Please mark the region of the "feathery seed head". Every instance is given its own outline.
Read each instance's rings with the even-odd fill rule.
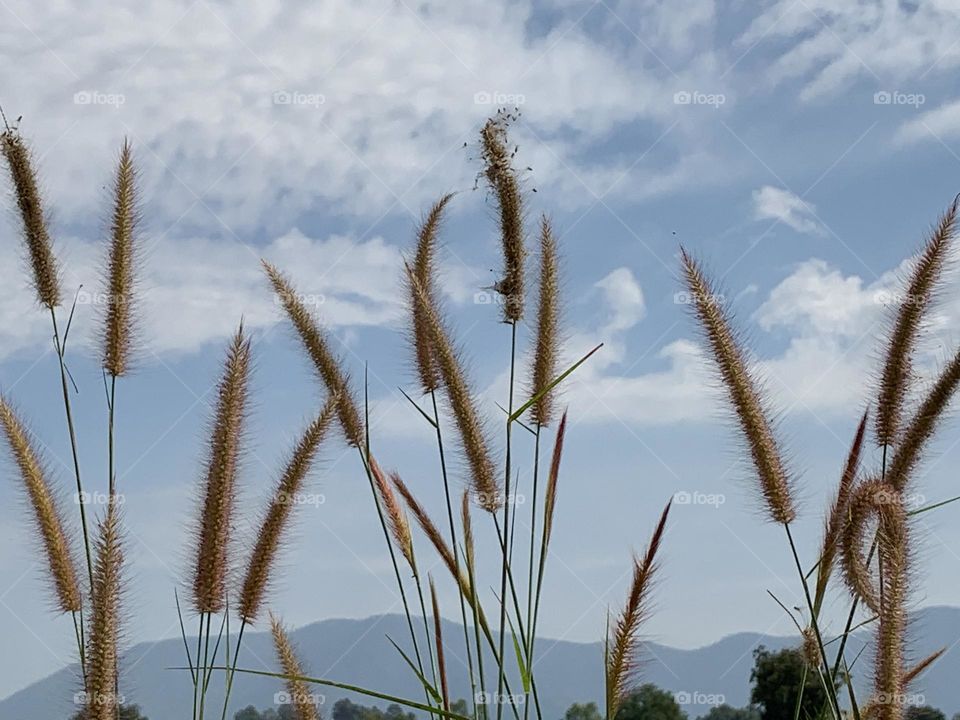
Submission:
[[[116,377],[122,376],[127,371],[134,327],[134,296],[136,252],[135,243],[140,217],[138,202],[137,173],[130,144],[126,140],[122,146],[113,188],[114,206],[110,228],[110,245],[105,294],[108,300],[103,336],[102,365],[107,372]]]
[[[123,557],[119,510],[115,496],[110,496],[105,517],[99,523],[92,595],[92,607],[89,623],[90,630],[86,655],[87,671],[86,717],[90,720],[115,720],[118,708],[117,686],[120,609]]]
[[[796,515],[790,480],[782,458],[779,446],[756,384],[747,365],[744,352],[737,340],[715,292],[699,265],[685,250],[681,250],[684,275],[693,308],[749,449],[758,476],[760,488],[770,519],[785,524],[792,522]]]
[[[301,679],[304,673],[300,662],[286,632],[278,619],[271,613],[270,618],[272,635],[276,652],[283,675],[287,676],[285,683],[296,720],[321,720],[314,697],[309,691],[307,683]]]
[[[543,216],[541,222],[540,245],[540,266],[539,289],[535,351],[532,369],[532,396],[535,397],[545,390],[557,375],[557,363],[559,347],[559,277],[557,244],[548,218]],[[540,425],[547,425],[553,420],[554,412],[555,388],[541,396],[532,406],[530,411],[533,421]]]
[[[878,445],[894,445],[899,435],[904,402],[911,375],[912,359],[922,320],[943,274],[956,228],[958,199],[956,199],[941,217],[916,261],[903,300],[900,304],[893,322],[887,344],[887,352],[879,382],[878,403],[875,427]]]
[[[555,510],[560,467],[567,421],[567,411],[562,415],[556,436],[551,462],[545,496],[544,515],[544,547],[548,545],[551,537]]]
[[[481,130],[481,156],[484,163],[484,175],[497,203],[504,265],[503,276],[495,285],[495,289],[503,296],[504,318],[506,322],[516,322],[522,318],[524,309],[524,264],[526,256],[525,237],[523,224],[524,204],[516,172],[512,165],[512,154],[509,149],[508,128],[510,117],[501,111],[495,117],[488,120]]]
[[[349,380],[340,363],[330,348],[326,335],[303,303],[290,282],[276,267],[262,259],[262,264],[279,301],[283,306],[315,367],[316,371],[332,396],[338,397],[338,415],[341,426],[350,445],[357,447],[364,447],[364,427],[358,407],[351,393]]]
[[[434,354],[459,432],[462,448],[471,472],[472,488],[478,504],[493,514],[502,506],[502,494],[495,478],[495,469],[488,450],[489,445],[480,416],[476,408],[464,373],[451,340],[443,324],[436,307],[411,268],[407,266],[407,276],[412,289],[412,295],[417,313],[423,318]]]
[[[416,249],[411,267],[420,284],[429,297],[436,301],[434,285],[436,258],[436,241],[445,208],[454,195],[447,193],[434,204],[418,230]],[[425,394],[440,388],[441,376],[435,361],[428,328],[414,296],[415,290],[410,283],[405,282],[410,299],[411,319],[411,332],[417,371],[421,388]]]
[[[608,644],[609,650],[606,663],[606,717],[612,720],[632,689],[638,667],[639,657],[638,635],[640,627],[650,610],[650,599],[657,567],[656,556],[662,540],[670,508],[669,502],[663,512],[642,558],[634,558],[634,573],[626,604],[613,628]]]
[[[255,545],[251,554],[240,592],[239,615],[245,622],[252,623],[259,614],[283,537],[289,524],[291,514],[309,473],[318,449],[325,437],[336,412],[337,399],[331,396],[319,414],[304,431],[292,453],[278,482],[272,499],[263,517]]]
[[[237,477],[247,405],[251,355],[250,340],[245,336],[241,325],[228,350],[219,387],[217,404],[209,446],[202,510],[199,520],[198,540],[193,582],[193,597],[195,610],[199,613],[218,613],[224,608],[226,597],[226,581],[228,573],[230,536],[233,521]]]
[[[68,535],[65,529],[63,515],[55,494],[49,483],[41,457],[35,448],[30,434],[7,400],[0,396],[0,424],[13,460],[16,464],[33,513],[33,520],[37,537],[43,550],[48,568],[49,576],[58,609],[63,612],[79,612],[82,606],[82,593]]]
[[[14,188],[21,220],[25,244],[32,272],[32,281],[40,304],[51,309],[61,303],[60,271],[58,262],[54,254],[49,234],[36,174],[28,147],[18,132],[9,128],[0,134],[0,149],[6,161]]]
[[[411,531],[407,517],[393,491],[393,484],[399,481],[399,475],[391,472],[391,478],[397,478],[389,481],[372,455],[369,459],[370,467],[382,506],[386,513],[389,530],[397,547],[408,563],[414,574],[417,572]]]

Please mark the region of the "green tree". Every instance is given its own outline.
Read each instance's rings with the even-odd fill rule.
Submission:
[[[904,716],[905,720],[946,720],[945,714],[940,710],[928,705],[921,706],[911,706],[906,709]]]
[[[597,704],[593,702],[583,704],[575,703],[565,712],[564,720],[602,720]]]
[[[652,684],[645,684],[630,694],[621,705],[616,716],[616,720],[686,720],[686,716],[672,694],[659,688]]]
[[[797,649],[785,649],[778,652],[771,652],[761,645],[754,652],[755,663],[751,675],[752,689],[750,702],[758,707],[762,720],[792,720],[795,715],[798,698],[803,684],[800,718],[812,718],[819,717],[827,701],[827,696],[814,670],[806,672],[806,682],[803,683],[805,660],[801,651]]]
[[[727,704],[724,704],[714,707],[705,715],[697,720],[760,720],[761,716],[760,712],[753,706],[749,706],[742,708],[735,708]]]

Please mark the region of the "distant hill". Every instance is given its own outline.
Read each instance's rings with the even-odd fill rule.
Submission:
[[[329,619],[300,628],[291,634],[312,675],[372,688],[389,694],[422,700],[422,688],[384,637],[389,635],[403,645],[407,627],[403,616],[389,615],[357,620]],[[691,720],[710,709],[704,703],[720,697],[735,707],[747,704],[753,649],[762,644],[773,650],[797,644],[796,639],[741,632],[701,648],[686,651],[649,642],[643,679],[677,694]],[[192,687],[187,672],[166,669],[185,665],[184,646],[179,638],[152,643],[142,643],[127,651],[121,692],[132,702],[139,704],[151,720],[172,720],[191,716]],[[602,698],[602,644],[559,641],[544,638],[538,639],[538,687],[545,719],[559,720],[569,704]],[[918,690],[926,702],[942,709],[948,717],[960,710],[960,651],[951,647],[960,637],[960,609],[940,607],[925,609],[914,615],[912,629],[919,640],[912,652],[919,658],[941,647],[951,648],[925,676]],[[67,720],[76,709],[71,699],[78,688],[76,668],[66,668],[0,701],[0,718],[7,720]],[[239,675],[234,687],[231,712],[251,704],[263,709],[273,704],[281,683],[271,678]],[[275,670],[273,650],[267,633],[246,633],[239,665],[253,669]],[[443,632],[449,646],[448,655],[453,697],[468,697],[471,692],[455,649],[463,631],[460,625],[445,621]],[[349,693],[316,687],[316,691],[326,695],[326,717],[336,700],[344,696],[365,704],[387,704]],[[222,703],[222,677],[217,675],[211,684],[215,699]],[[858,637],[852,647],[863,647]],[[510,684],[520,686],[515,676]]]

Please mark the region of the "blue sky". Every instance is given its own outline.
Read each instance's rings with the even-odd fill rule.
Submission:
[[[622,601],[632,548],[641,548],[664,502],[677,492],[717,494],[723,502],[677,506],[671,520],[658,608],[647,629],[659,641],[693,647],[741,629],[788,633],[791,626],[764,590],[798,603],[783,533],[761,521],[747,467],[703,362],[677,279],[679,243],[693,250],[719,279],[769,386],[805,502],[798,531],[808,558],[814,555],[822,513],[869,390],[886,312],[910,254],[960,187],[960,99],[953,79],[960,63],[956,4],[794,0],[767,2],[407,2],[301,3],[147,2],[98,6],[0,2],[0,102],[36,148],[68,290],[84,287],[70,366],[79,386],[79,440],[89,483],[104,477],[105,413],[96,349],[98,273],[112,164],[123,136],[131,139],[141,169],[145,219],[141,336],[136,373],[119,387],[119,463],[130,545],[129,642],[176,635],[173,588],[187,576],[189,528],[212,390],[225,341],[242,316],[256,338],[255,406],[245,467],[241,538],[252,523],[286,448],[323,398],[259,271],[261,255],[288,271],[323,319],[355,376],[369,363],[374,442],[384,465],[397,468],[435,513],[443,507],[430,431],[395,389],[414,385],[404,334],[401,259],[420,214],[442,193],[459,190],[443,233],[442,283],[477,389],[492,420],[505,396],[508,336],[494,308],[478,301],[499,263],[492,206],[475,186],[477,129],[500,103],[518,104],[523,114],[513,129],[533,221],[541,211],[553,217],[564,253],[564,312],[570,360],[602,340],[606,346],[566,389],[571,425],[542,630],[550,636],[593,641],[603,634],[606,607]],[[291,624],[399,610],[386,555],[357,458],[338,441],[327,445],[313,485],[324,502],[303,508],[271,603]],[[72,480],[46,317],[33,306],[10,202],[0,250],[0,383],[29,418],[64,489]],[[0,657],[0,695],[42,676],[70,659],[69,621],[49,619],[12,468],[4,463],[0,495],[0,628],[18,652]],[[915,604],[956,603],[960,536],[949,509],[923,520]],[[916,486],[929,502],[955,495],[956,425],[947,424]],[[920,369],[933,370],[960,342],[960,297],[951,286],[932,319]],[[846,602],[837,594],[829,611],[843,616]]]

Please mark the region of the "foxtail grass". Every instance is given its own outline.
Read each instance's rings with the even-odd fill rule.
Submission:
[[[299,678],[304,675],[301,664],[285,631],[279,620],[271,614],[271,628],[275,649],[283,674],[287,677],[285,681],[286,689],[296,720],[320,720],[320,716],[312,696],[309,692],[307,683]]]

